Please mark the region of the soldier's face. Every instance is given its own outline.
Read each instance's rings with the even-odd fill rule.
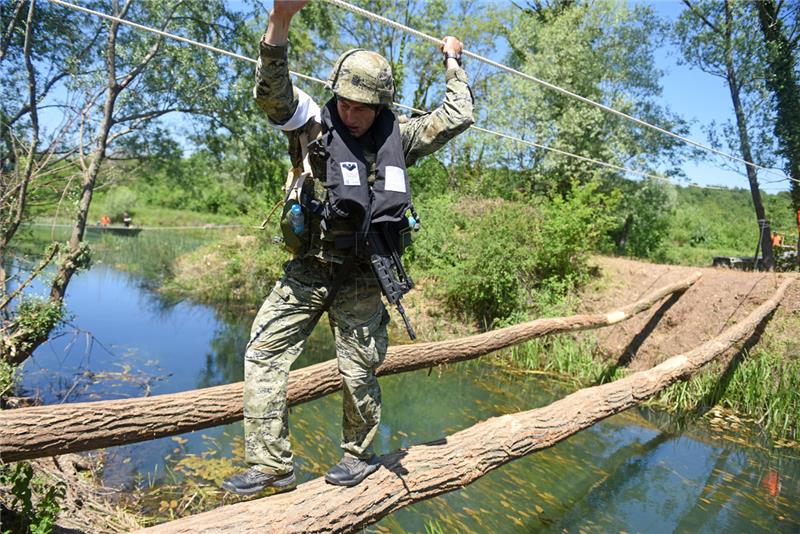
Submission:
[[[377,114],[376,110],[373,106],[337,97],[337,110],[340,118],[352,136],[358,138],[368,131],[375,119]]]

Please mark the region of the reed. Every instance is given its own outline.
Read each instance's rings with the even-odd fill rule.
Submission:
[[[795,440],[800,440],[800,386],[800,360],[789,358],[770,351],[756,349],[739,356],[723,371],[718,364],[714,364],[688,381],[678,383],[666,389],[654,402],[673,411],[682,412],[693,411],[703,413],[713,406],[718,405],[728,408],[749,419],[755,421],[756,425],[775,437]]]

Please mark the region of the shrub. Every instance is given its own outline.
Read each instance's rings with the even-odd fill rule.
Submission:
[[[3,528],[10,527],[6,532],[27,532],[31,534],[49,534],[55,526],[55,521],[60,509],[59,501],[64,498],[66,491],[65,484],[61,482],[51,484],[35,476],[31,465],[26,462],[19,462],[13,467],[4,465],[0,467],[0,484],[10,487],[10,493],[12,497],[10,505],[17,513],[13,520],[8,524],[4,524]],[[34,503],[33,495],[38,495],[38,502]]]
[[[451,197],[435,197],[422,202],[419,207],[424,230],[408,253],[411,267],[435,278],[437,293],[452,310],[466,313],[487,327],[499,322],[522,318],[529,308],[537,302],[536,293],[540,291],[564,293],[586,277],[588,257],[596,248],[614,221],[610,213],[618,199],[617,195],[605,195],[597,192],[597,184],[591,183],[580,187],[575,185],[567,197],[539,203],[529,203],[469,198],[456,201]]]
[[[106,213],[110,216],[113,221],[121,222],[123,218],[123,214],[126,212],[132,215],[139,200],[137,194],[132,190],[125,186],[119,186],[110,190],[105,196],[104,201]]]

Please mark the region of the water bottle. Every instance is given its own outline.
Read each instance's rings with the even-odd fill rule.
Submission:
[[[294,203],[287,214],[287,219],[294,234],[297,235],[301,234],[304,228],[304,216],[300,204]]]
[[[415,231],[419,231],[420,227],[419,223],[417,221],[413,215],[410,215],[407,217],[409,228]]]

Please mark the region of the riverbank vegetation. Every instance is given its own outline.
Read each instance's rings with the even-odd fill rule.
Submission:
[[[704,370],[688,380],[673,385],[647,403],[687,419],[700,418],[715,407],[721,407],[740,417],[739,430],[756,433],[765,432],[775,441],[800,442],[800,399],[797,394],[800,383],[800,361],[787,357],[775,347],[768,344],[755,350],[744,350],[730,358],[726,363],[713,362]],[[509,365],[571,382],[576,389],[612,381],[625,375],[626,369],[615,366],[598,348],[591,336],[572,336],[563,335],[547,337],[525,343],[510,350],[507,359]]]

